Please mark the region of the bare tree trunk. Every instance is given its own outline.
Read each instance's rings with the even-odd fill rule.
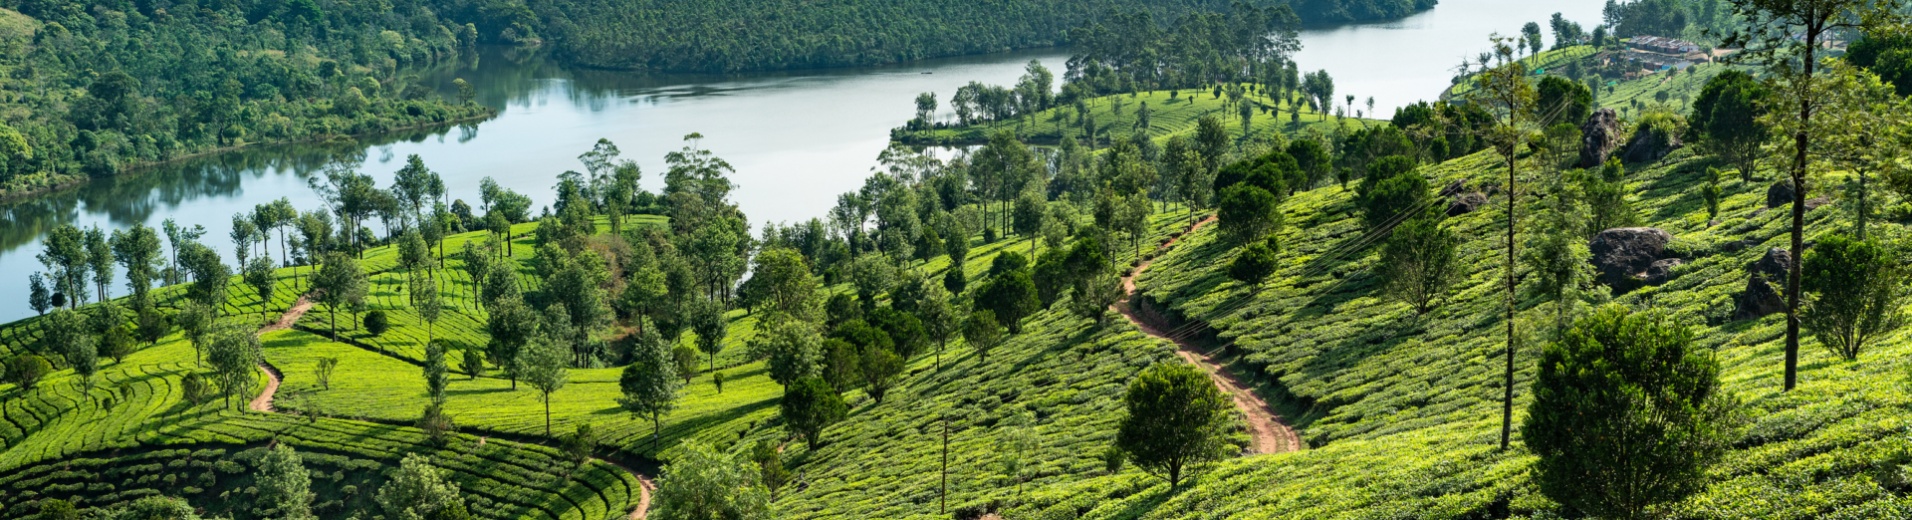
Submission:
[[[1791,175],[1794,191],[1791,213],[1790,249],[1793,257],[1788,268],[1787,296],[1787,318],[1783,389],[1788,392],[1796,386],[1799,343],[1799,304],[1803,250],[1803,221],[1806,192],[1805,178],[1807,169],[1809,140],[1808,129],[1812,113],[1812,103],[1806,97],[1811,87],[1818,33],[1818,27],[1809,24],[1805,32],[1805,54],[1803,62],[1803,84],[1796,87],[1800,93],[1800,120],[1794,136],[1795,152],[1793,169]]]
[[[1501,427],[1500,449],[1506,450],[1510,444],[1515,361],[1515,311],[1516,272],[1515,239],[1517,218],[1516,195],[1516,170],[1517,158],[1511,150],[1507,157],[1509,170],[1508,183],[1508,211],[1506,281],[1507,297],[1505,370],[1504,371],[1503,421]]]

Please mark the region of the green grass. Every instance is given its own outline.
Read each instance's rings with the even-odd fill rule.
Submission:
[[[1330,254],[1362,235],[1349,192],[1331,186],[1298,195],[1285,205],[1284,268],[1257,292],[1223,276],[1233,252],[1206,229],[1157,262],[1140,281],[1146,294],[1191,318],[1209,323],[1236,348],[1235,366],[1264,373],[1264,388],[1314,448],[1305,452],[1238,459],[1219,464],[1189,488],[1176,490],[1137,472],[1052,486],[1005,512],[1008,518],[1075,517],[1097,519],[1242,518],[1421,518],[1538,517],[1561,513],[1528,481],[1532,460],[1515,433],[1514,450],[1497,452],[1502,342],[1503,202],[1447,222],[1465,242],[1459,251],[1465,277],[1440,307],[1417,320],[1408,305],[1381,297],[1371,248],[1340,257]],[[1787,394],[1780,390],[1783,315],[1731,322],[1732,299],[1747,283],[1746,267],[1771,247],[1784,247],[1785,211],[1762,211],[1765,185],[1730,182],[1719,225],[1707,227],[1697,189],[1708,161],[1683,150],[1661,164],[1636,166],[1629,183],[1644,221],[1671,232],[1688,261],[1669,283],[1619,297],[1628,306],[1663,310],[1694,329],[1700,347],[1717,352],[1724,388],[1743,402],[1747,426],[1703,493],[1665,511],[1673,518],[1876,518],[1905,516],[1905,464],[1912,459],[1912,400],[1905,366],[1912,355],[1912,331],[1902,330],[1880,341],[1857,363],[1840,362],[1811,339],[1804,340],[1800,388]],[[1454,178],[1492,179],[1493,154],[1483,152],[1426,170],[1439,186]],[[1517,354],[1516,427],[1523,413],[1539,343],[1527,342]],[[1810,212],[1808,238],[1845,225],[1835,204]],[[1548,320],[1532,299],[1521,299],[1520,328],[1537,334]],[[1745,238],[1757,245],[1731,252],[1723,245]]]
[[[415,421],[429,402],[420,366],[300,331],[289,331],[268,336],[264,348],[267,359],[286,374],[282,391],[298,396],[288,400],[287,406],[300,409],[313,408],[328,415],[384,421]],[[773,415],[782,389],[765,375],[760,362],[725,369],[724,393],[718,394],[708,374],[697,377],[683,392],[678,409],[665,419],[662,447],[669,448],[685,438],[696,437],[712,443],[737,439],[737,432],[767,421]],[[570,432],[579,424],[591,424],[609,447],[643,457],[663,458],[651,445],[652,426],[648,418],[633,418],[615,403],[621,394],[617,384],[621,368],[571,369],[567,386],[551,397],[552,432],[559,434]],[[475,435],[489,432],[520,436],[544,436],[544,407],[533,387],[522,385],[512,391],[510,381],[495,376],[472,379],[461,373],[452,376],[446,410],[457,423]],[[320,387],[314,375],[318,360],[329,357],[340,359],[329,390]]]
[[[0,488],[0,508],[10,516],[36,509],[41,498],[65,498],[87,506],[105,506],[152,494],[185,496],[199,506],[248,518],[245,465],[257,458],[252,449],[268,441],[287,442],[304,451],[316,470],[333,469],[315,483],[322,507],[332,507],[329,518],[367,507],[371,489],[383,481],[383,473],[407,453],[429,453],[465,491],[475,513],[484,518],[534,518],[596,520],[623,517],[639,497],[635,476],[605,463],[569,464],[553,448],[494,439],[480,446],[477,436],[463,435],[442,446],[431,444],[422,432],[401,424],[380,424],[330,418],[308,421],[291,416],[236,411],[251,396],[235,396],[233,408],[224,408],[219,398],[197,406],[182,401],[179,379],[195,368],[193,347],[176,332],[155,345],[142,348],[117,363],[105,358],[92,386],[84,386],[70,370],[59,370],[30,392],[0,383]],[[303,293],[311,268],[288,268],[275,271],[279,286],[262,318],[256,292],[235,277],[222,321],[251,326],[275,319]],[[8,354],[37,348],[39,319],[31,318],[0,327],[0,345]],[[363,264],[377,281],[395,277],[396,253],[389,246],[367,250]],[[155,289],[163,310],[177,307],[183,286]],[[473,232],[448,239],[447,251],[481,235]],[[282,331],[268,337],[269,345],[281,336],[307,333]],[[366,493],[350,494],[344,486],[367,488]],[[295,393],[280,393],[280,402],[298,398]],[[522,234],[536,227],[528,224],[513,231]],[[264,387],[264,373],[259,373],[255,389]],[[529,256],[528,238],[518,249]]]
[[[1225,94],[1218,98],[1209,90],[1188,89],[1171,98],[1171,91],[1153,91],[1105,96],[1090,100],[1090,112],[1096,120],[1098,141],[1121,138],[1139,130],[1137,111],[1143,102],[1152,110],[1147,135],[1160,142],[1177,135],[1193,137],[1199,120],[1203,115],[1213,114],[1220,118],[1231,137],[1240,139],[1242,130],[1238,111]],[[1035,116],[949,128],[910,132],[899,130],[893,132],[893,139],[902,143],[920,145],[974,145],[986,143],[989,136],[1000,131],[1012,131],[1026,143],[1051,145],[1059,143],[1066,134],[1087,145],[1087,141],[1074,106],[1060,106],[1039,112]],[[1345,120],[1330,115],[1325,118],[1303,105],[1299,122],[1291,120],[1287,101],[1252,94],[1247,97],[1257,105],[1256,113],[1250,120],[1253,134],[1262,135],[1277,132],[1287,135],[1295,135],[1312,129],[1328,135],[1337,124],[1353,125],[1374,124],[1372,120],[1353,119],[1351,112]],[[1117,97],[1122,103],[1120,112],[1115,111]],[[1263,111],[1270,107],[1278,109],[1273,115]]]
[[[1538,54],[1518,59],[1534,75],[1557,73],[1571,62],[1585,60],[1597,53],[1592,45],[1578,45],[1562,48],[1545,50]],[[1451,86],[1442,94],[1441,99],[1463,98],[1472,94],[1477,84],[1476,75],[1470,75]],[[1470,67],[1478,67],[1478,62],[1470,62]]]
[[[1736,66],[1715,63],[1698,63],[1692,73],[1682,69],[1672,74],[1664,72],[1632,80],[1612,82],[1612,92],[1605,89],[1595,94],[1596,104],[1601,107],[1612,108],[1628,116],[1638,116],[1646,111],[1661,110],[1682,113],[1690,111],[1690,102],[1698,97],[1706,82],[1718,74]],[[1656,93],[1666,91],[1669,99],[1663,103],[1657,100]]]
[[[356,472],[394,466],[405,453],[428,453],[464,488],[476,511],[486,518],[606,519],[627,513],[637,497],[634,476],[598,461],[573,469],[552,448],[496,440],[479,447],[476,436],[458,436],[445,446],[432,446],[421,432],[408,427],[332,419],[309,421],[294,416],[236,411],[250,396],[235,397],[234,408],[225,408],[218,398],[196,406],[182,401],[178,379],[193,368],[191,346],[176,337],[105,367],[91,389],[82,388],[70,371],[61,372],[30,391],[0,386],[0,395],[5,395],[6,450],[0,452],[1,506],[27,507],[43,496],[75,497],[84,505],[105,505],[142,496],[115,491],[148,488],[159,484],[135,478],[102,482],[106,486],[58,487],[47,482],[92,482],[69,468],[71,461],[97,460],[109,469],[131,464],[118,458],[123,451],[223,449],[257,445],[273,439],[301,449],[355,459]],[[188,483],[166,483],[164,489],[220,504],[227,497],[207,490],[237,490],[218,483],[227,477],[183,475]],[[21,480],[47,473],[44,481]]]

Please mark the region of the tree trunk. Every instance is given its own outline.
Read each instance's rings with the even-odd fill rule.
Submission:
[[[544,399],[545,429],[547,437],[551,435],[549,403],[549,394],[546,394]]]
[[[1794,137],[1795,147],[1794,167],[1791,173],[1794,190],[1791,217],[1790,247],[1793,259],[1788,268],[1786,342],[1784,356],[1783,390],[1789,391],[1796,387],[1800,322],[1798,313],[1801,279],[1801,267],[1803,255],[1803,222],[1806,187],[1804,183],[1807,169],[1809,140],[1808,129],[1812,112],[1812,103],[1806,96],[1810,90],[1814,68],[1815,50],[1820,29],[1809,20],[1805,33],[1805,54],[1803,62],[1804,84],[1797,87],[1800,92],[1800,121]]]
[[[1867,188],[1866,177],[1864,169],[1861,169],[1857,172],[1859,185],[1858,202],[1857,233],[1858,238],[1862,241],[1866,239],[1866,229],[1868,208],[1867,203]]]
[[[1509,170],[1508,185],[1508,210],[1506,284],[1507,293],[1506,340],[1506,358],[1504,375],[1503,420],[1501,427],[1500,449],[1505,451],[1510,445],[1515,356],[1515,311],[1516,272],[1515,241],[1517,217],[1516,196],[1516,171],[1517,159],[1511,148],[1507,157]]]

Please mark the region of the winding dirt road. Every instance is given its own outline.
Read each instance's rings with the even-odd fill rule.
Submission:
[[[1280,418],[1261,397],[1219,364],[1210,353],[1197,346],[1188,338],[1173,336],[1163,333],[1171,328],[1152,313],[1141,312],[1134,303],[1135,280],[1153,261],[1144,261],[1122,280],[1125,297],[1113,307],[1146,334],[1171,341],[1178,346],[1178,355],[1188,362],[1202,369],[1231,400],[1244,416],[1251,434],[1251,454],[1262,454],[1298,451],[1305,448],[1297,432]],[[1192,233],[1217,220],[1213,215],[1190,227],[1187,233]],[[1178,244],[1179,239],[1172,239],[1157,248],[1158,253]]]
[[[276,367],[261,359],[259,366],[268,376],[267,386],[250,402],[248,407],[251,411],[264,412],[273,412],[273,399],[282,381],[282,375]],[[278,320],[261,328],[256,334],[260,335],[290,328],[301,317],[315,305],[309,298],[302,296],[296,301],[294,305],[285,311]]]

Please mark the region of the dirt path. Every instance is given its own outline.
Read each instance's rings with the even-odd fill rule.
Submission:
[[[642,474],[631,471],[627,468],[619,467],[637,477],[640,481],[640,490],[641,494],[639,503],[629,516],[630,520],[642,520],[646,518],[651,504],[651,497],[656,487],[655,483],[649,477]]]
[[[249,403],[248,410],[260,412],[269,412],[273,411],[272,405],[274,397],[282,381],[282,376],[277,368],[266,362],[262,359],[259,366],[268,376],[267,384],[260,394]],[[296,301],[294,305],[285,311],[278,320],[261,328],[256,334],[260,335],[289,328],[302,316],[313,307],[313,302],[308,298],[303,296]]]
[[[1303,449],[1304,445],[1296,432],[1276,415],[1264,400],[1216,362],[1212,355],[1185,338],[1171,337],[1163,332],[1169,327],[1139,312],[1133,303],[1133,296],[1136,290],[1135,279],[1153,262],[1144,261],[1122,280],[1125,296],[1114,308],[1146,334],[1173,341],[1179,348],[1178,355],[1188,362],[1202,369],[1232,401],[1245,417],[1251,434],[1250,451],[1255,454],[1291,452]],[[1187,233],[1192,233],[1216,220],[1211,216],[1191,226]],[[1179,239],[1173,239],[1156,249],[1162,251],[1178,243]]]
[[[635,471],[615,461],[599,458],[597,460],[634,476],[640,481],[640,492],[639,503],[631,512],[628,517],[631,520],[642,520],[646,518],[651,504],[651,496],[657,487],[651,478],[641,473]]]
[[[301,296],[288,310],[284,312],[278,320],[261,328],[257,333],[261,335],[271,332],[288,329],[315,305],[307,296]]]

